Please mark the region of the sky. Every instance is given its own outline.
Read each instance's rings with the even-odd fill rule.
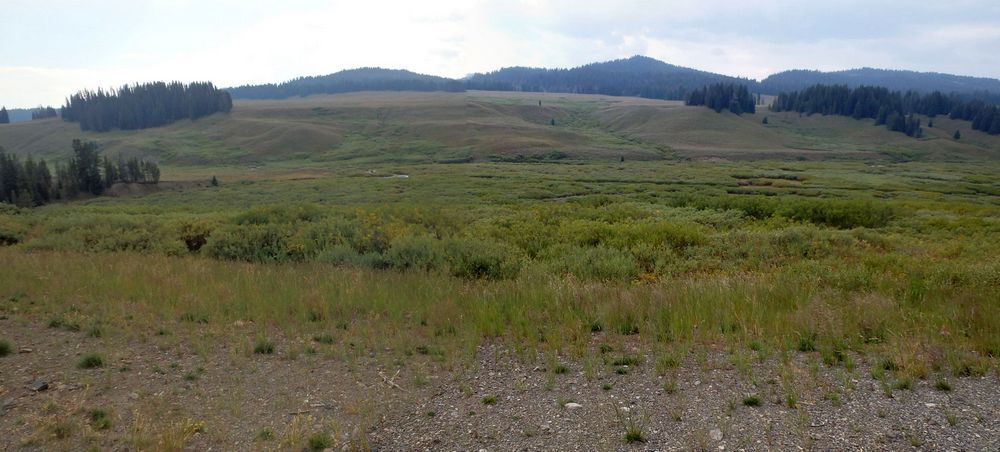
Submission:
[[[300,76],[326,74],[349,68],[376,66],[453,77],[511,66],[568,67],[642,54],[677,65],[759,80],[774,72],[797,68],[827,70],[878,67],[1000,78],[1000,0],[952,0],[948,2],[857,0],[777,0],[755,1],[692,0],[637,1],[531,0],[391,1],[285,0],[0,0],[0,106],[21,107],[61,104],[66,96],[80,90],[157,80],[211,81],[222,87],[283,81]]]

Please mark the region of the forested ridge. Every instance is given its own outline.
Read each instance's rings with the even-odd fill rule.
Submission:
[[[247,99],[279,99],[320,94],[332,94],[363,91],[462,91],[466,89],[460,81],[440,77],[425,75],[403,70],[393,70],[377,68],[360,68],[337,72],[329,75],[312,77],[302,77],[278,84],[248,85],[227,89],[233,97]]]
[[[855,119],[874,119],[877,125],[885,125],[891,130],[905,133],[910,136],[919,137],[923,134],[921,122],[915,115],[923,115],[933,118],[939,115],[947,115],[952,119],[971,120],[973,129],[995,135],[1000,134],[1000,108],[977,99],[970,100],[958,94],[946,94],[936,91],[925,95],[912,91],[903,92],[890,90],[884,87],[863,86],[853,89],[845,85],[814,85],[802,91],[781,93],[771,105],[772,112],[791,111],[810,115],[815,114],[849,116]]]
[[[73,140],[72,145],[73,153],[65,165],[57,164],[53,171],[44,159],[36,161],[30,155],[23,161],[15,154],[8,153],[0,146],[0,203],[8,203],[23,207],[32,207],[47,204],[53,200],[74,198],[83,193],[99,195],[118,182],[158,184],[160,177],[160,169],[155,162],[135,158],[125,159],[120,156],[114,161],[105,156],[101,157],[96,143]]]
[[[114,129],[130,130],[161,126],[183,119],[193,120],[219,112],[229,112],[232,108],[232,98],[228,92],[218,89],[210,82],[198,82],[187,85],[179,82],[153,82],[122,87],[113,91],[105,91],[101,89],[94,91],[84,90],[68,98],[61,111],[62,120],[80,123],[81,130],[102,132]]]

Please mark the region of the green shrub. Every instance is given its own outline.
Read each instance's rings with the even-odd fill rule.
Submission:
[[[391,268],[402,270],[411,269],[426,271],[432,271],[444,267],[444,250],[440,241],[429,237],[406,237],[394,241],[389,249],[385,254],[385,260]]]
[[[9,341],[5,340],[0,340],[0,357],[8,356],[11,352],[13,347]]]
[[[472,238],[449,240],[445,242],[445,254],[451,274],[455,276],[470,279],[509,279],[515,277],[520,272],[522,264],[520,256],[508,246],[500,243]]]
[[[267,225],[248,225],[242,226],[232,225],[219,228],[209,239],[205,249],[209,256],[220,259],[256,262],[281,262],[302,260],[305,251],[297,247],[288,247],[289,232],[287,226],[265,224]]]
[[[582,279],[616,280],[637,278],[639,272],[639,268],[634,258],[628,253],[618,249],[601,246],[593,247],[585,247],[563,244],[551,247],[545,250],[539,258],[546,262],[549,268],[556,273],[565,274],[571,274]]]

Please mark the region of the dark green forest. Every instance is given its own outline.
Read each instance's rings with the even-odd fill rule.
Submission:
[[[685,100],[686,105],[693,106],[705,106],[718,112],[728,110],[737,115],[756,112],[756,100],[745,85],[717,83],[692,91]]]
[[[923,95],[914,91],[901,92],[882,87],[863,86],[853,89],[845,85],[814,85],[804,90],[781,93],[771,105],[771,111],[791,111],[810,115],[815,114],[849,116],[855,119],[874,119],[877,125],[884,125],[891,130],[901,132],[914,137],[920,137],[922,133],[921,121],[914,115],[923,115],[933,118],[939,115],[947,115],[952,119],[971,121],[973,129],[995,135],[1000,133],[1000,108],[980,100],[969,100],[958,94],[944,94],[938,91]]]
[[[155,184],[159,182],[160,170],[157,163],[136,158],[126,159],[119,156],[115,162],[106,157],[101,157],[96,143],[74,140],[72,144],[73,153],[65,165],[56,165],[53,174],[44,158],[36,162],[30,155],[23,161],[15,154],[6,153],[4,149],[0,147],[0,203],[9,203],[21,207],[32,207],[47,204],[54,200],[75,198],[82,194],[99,195],[116,183],[146,183]]]
[[[234,98],[251,99],[279,99],[320,94],[333,94],[349,92],[369,91],[463,91],[465,88],[461,82],[445,78],[414,73],[409,71],[373,68],[347,70],[324,76],[310,77],[303,77],[279,84],[249,85],[228,89]]]
[[[199,82],[186,85],[179,82],[155,82],[122,87],[114,91],[82,91],[68,98],[61,112],[63,120],[80,124],[81,130],[102,132],[114,129],[130,130],[161,126],[183,119],[193,120],[219,112],[229,112],[232,108],[232,100],[229,93],[219,89],[209,82]]]

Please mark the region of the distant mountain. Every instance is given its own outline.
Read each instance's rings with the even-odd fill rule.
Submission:
[[[752,89],[756,87],[756,81],[733,77],[673,65],[644,56],[635,56],[630,58],[590,64],[570,69],[551,69],[514,67],[483,74],[473,74],[465,79],[467,88],[474,89],[508,91],[559,92],[621,96],[635,96],[648,98],[681,100],[690,92],[712,83],[727,82],[747,85]]]
[[[760,82],[762,92],[770,94],[802,90],[815,84],[834,85],[846,85],[853,88],[863,85],[884,87],[898,91],[916,91],[922,93],[939,92],[981,96],[988,93],[1000,100],[1000,80],[989,78],[963,76],[931,72],[862,68],[842,71],[828,72],[805,70],[791,70],[772,75]]]
[[[236,99],[280,99],[289,97],[362,91],[461,91],[467,89],[501,91],[554,92],[627,96],[676,100],[685,99],[688,93],[714,83],[731,83],[745,85],[751,92],[776,95],[782,92],[798,91],[814,85],[881,86],[897,91],[906,91],[956,93],[994,103],[1000,103],[1000,80],[935,73],[865,68],[833,72],[791,70],[772,75],[761,81],[735,77],[673,65],[646,56],[635,56],[630,58],[590,64],[568,69],[554,69],[523,67],[510,67],[487,73],[477,73],[458,80],[399,70],[368,68],[347,70],[324,76],[304,77],[278,84],[252,85],[226,89]]]
[[[297,78],[280,84],[248,85],[226,89],[234,99],[281,99],[290,97],[363,91],[460,91],[464,89],[463,84],[459,81],[446,78],[415,73],[410,71],[378,68],[360,68],[337,72],[329,75]]]

